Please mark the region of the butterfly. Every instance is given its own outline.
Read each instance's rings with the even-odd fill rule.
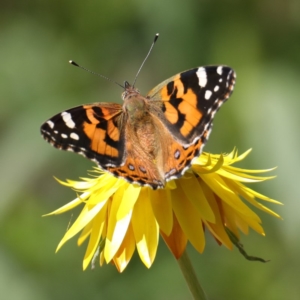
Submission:
[[[236,76],[234,71],[229,66],[215,66],[199,67],[182,72],[164,81],[152,89],[146,96],[142,96],[138,90],[126,81],[122,95],[123,104],[107,103],[98,103],[83,105],[66,110],[52,117],[41,126],[41,132],[44,139],[57,148],[78,153],[95,162],[103,170],[107,171],[116,177],[124,179],[131,183],[150,187],[154,189],[163,188],[167,181],[181,177],[190,166],[193,159],[199,156],[210,134],[214,117],[219,108],[229,97],[233,90]]]

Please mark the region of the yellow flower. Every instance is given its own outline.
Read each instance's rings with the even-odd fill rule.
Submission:
[[[263,181],[274,177],[262,177],[254,174],[266,172],[273,170],[249,170],[233,167],[232,164],[242,160],[249,154],[250,150],[238,156],[237,151],[233,151],[226,155],[214,155],[203,152],[200,157],[194,160],[192,166],[181,178],[168,182],[164,189],[154,190],[150,188],[130,184],[123,179],[117,178],[95,167],[93,178],[82,178],[83,181],[68,181],[59,183],[72,188],[81,194],[74,200],[50,214],[51,215],[63,213],[79,205],[85,205],[77,219],[68,230],[58,246],[57,250],[68,240],[81,231],[78,241],[78,245],[89,239],[83,262],[83,270],[87,267],[97,253],[101,264],[113,262],[120,273],[125,269],[136,248],[143,263],[149,268],[155,260],[160,234],[177,260],[181,257],[189,241],[198,252],[202,253],[205,247],[205,231],[210,232],[219,243],[232,250],[233,245],[228,233],[233,233],[238,239],[240,232],[247,234],[250,227],[263,236],[264,231],[261,225],[261,221],[257,214],[252,211],[247,204],[251,204],[259,209],[276,217],[280,216],[256,200],[258,199],[277,204],[281,203],[254,191],[243,184]]]

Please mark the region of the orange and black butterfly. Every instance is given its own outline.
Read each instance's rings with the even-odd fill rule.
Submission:
[[[42,135],[50,143],[57,148],[78,153],[97,163],[100,168],[109,172],[117,177],[121,177],[132,183],[150,187],[154,189],[164,187],[166,181],[180,177],[189,167],[193,159],[199,156],[209,136],[215,114],[223,103],[228,99],[233,90],[235,82],[235,72],[228,66],[208,66],[196,68],[182,72],[164,81],[151,90],[146,96],[142,96],[136,88],[125,81],[124,91],[122,95],[123,105],[103,102],[84,105],[69,109],[56,115],[44,123],[41,128]]]

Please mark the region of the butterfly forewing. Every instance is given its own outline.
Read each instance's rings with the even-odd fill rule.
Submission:
[[[219,108],[229,97],[233,89],[235,82],[235,73],[231,68],[224,66],[211,66],[207,67],[201,67],[189,70],[178,74],[163,82],[149,92],[148,97],[152,100],[162,101],[161,109],[164,116],[159,116],[174,137],[186,145],[192,144],[201,137],[212,121],[215,113]]]
[[[119,104],[105,103],[98,103],[100,104],[85,105],[73,108],[56,115],[44,123],[41,128],[42,136],[50,143],[57,148],[78,153],[98,163],[102,168],[106,168],[110,166],[117,166],[121,164],[123,160],[125,146],[124,133],[123,131],[122,108]]]

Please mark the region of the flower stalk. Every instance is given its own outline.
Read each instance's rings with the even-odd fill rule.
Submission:
[[[208,299],[205,294],[204,290],[203,290],[197,277],[193,267],[186,250],[185,250],[181,256],[177,261],[187,284],[192,295],[194,300],[206,300]]]

